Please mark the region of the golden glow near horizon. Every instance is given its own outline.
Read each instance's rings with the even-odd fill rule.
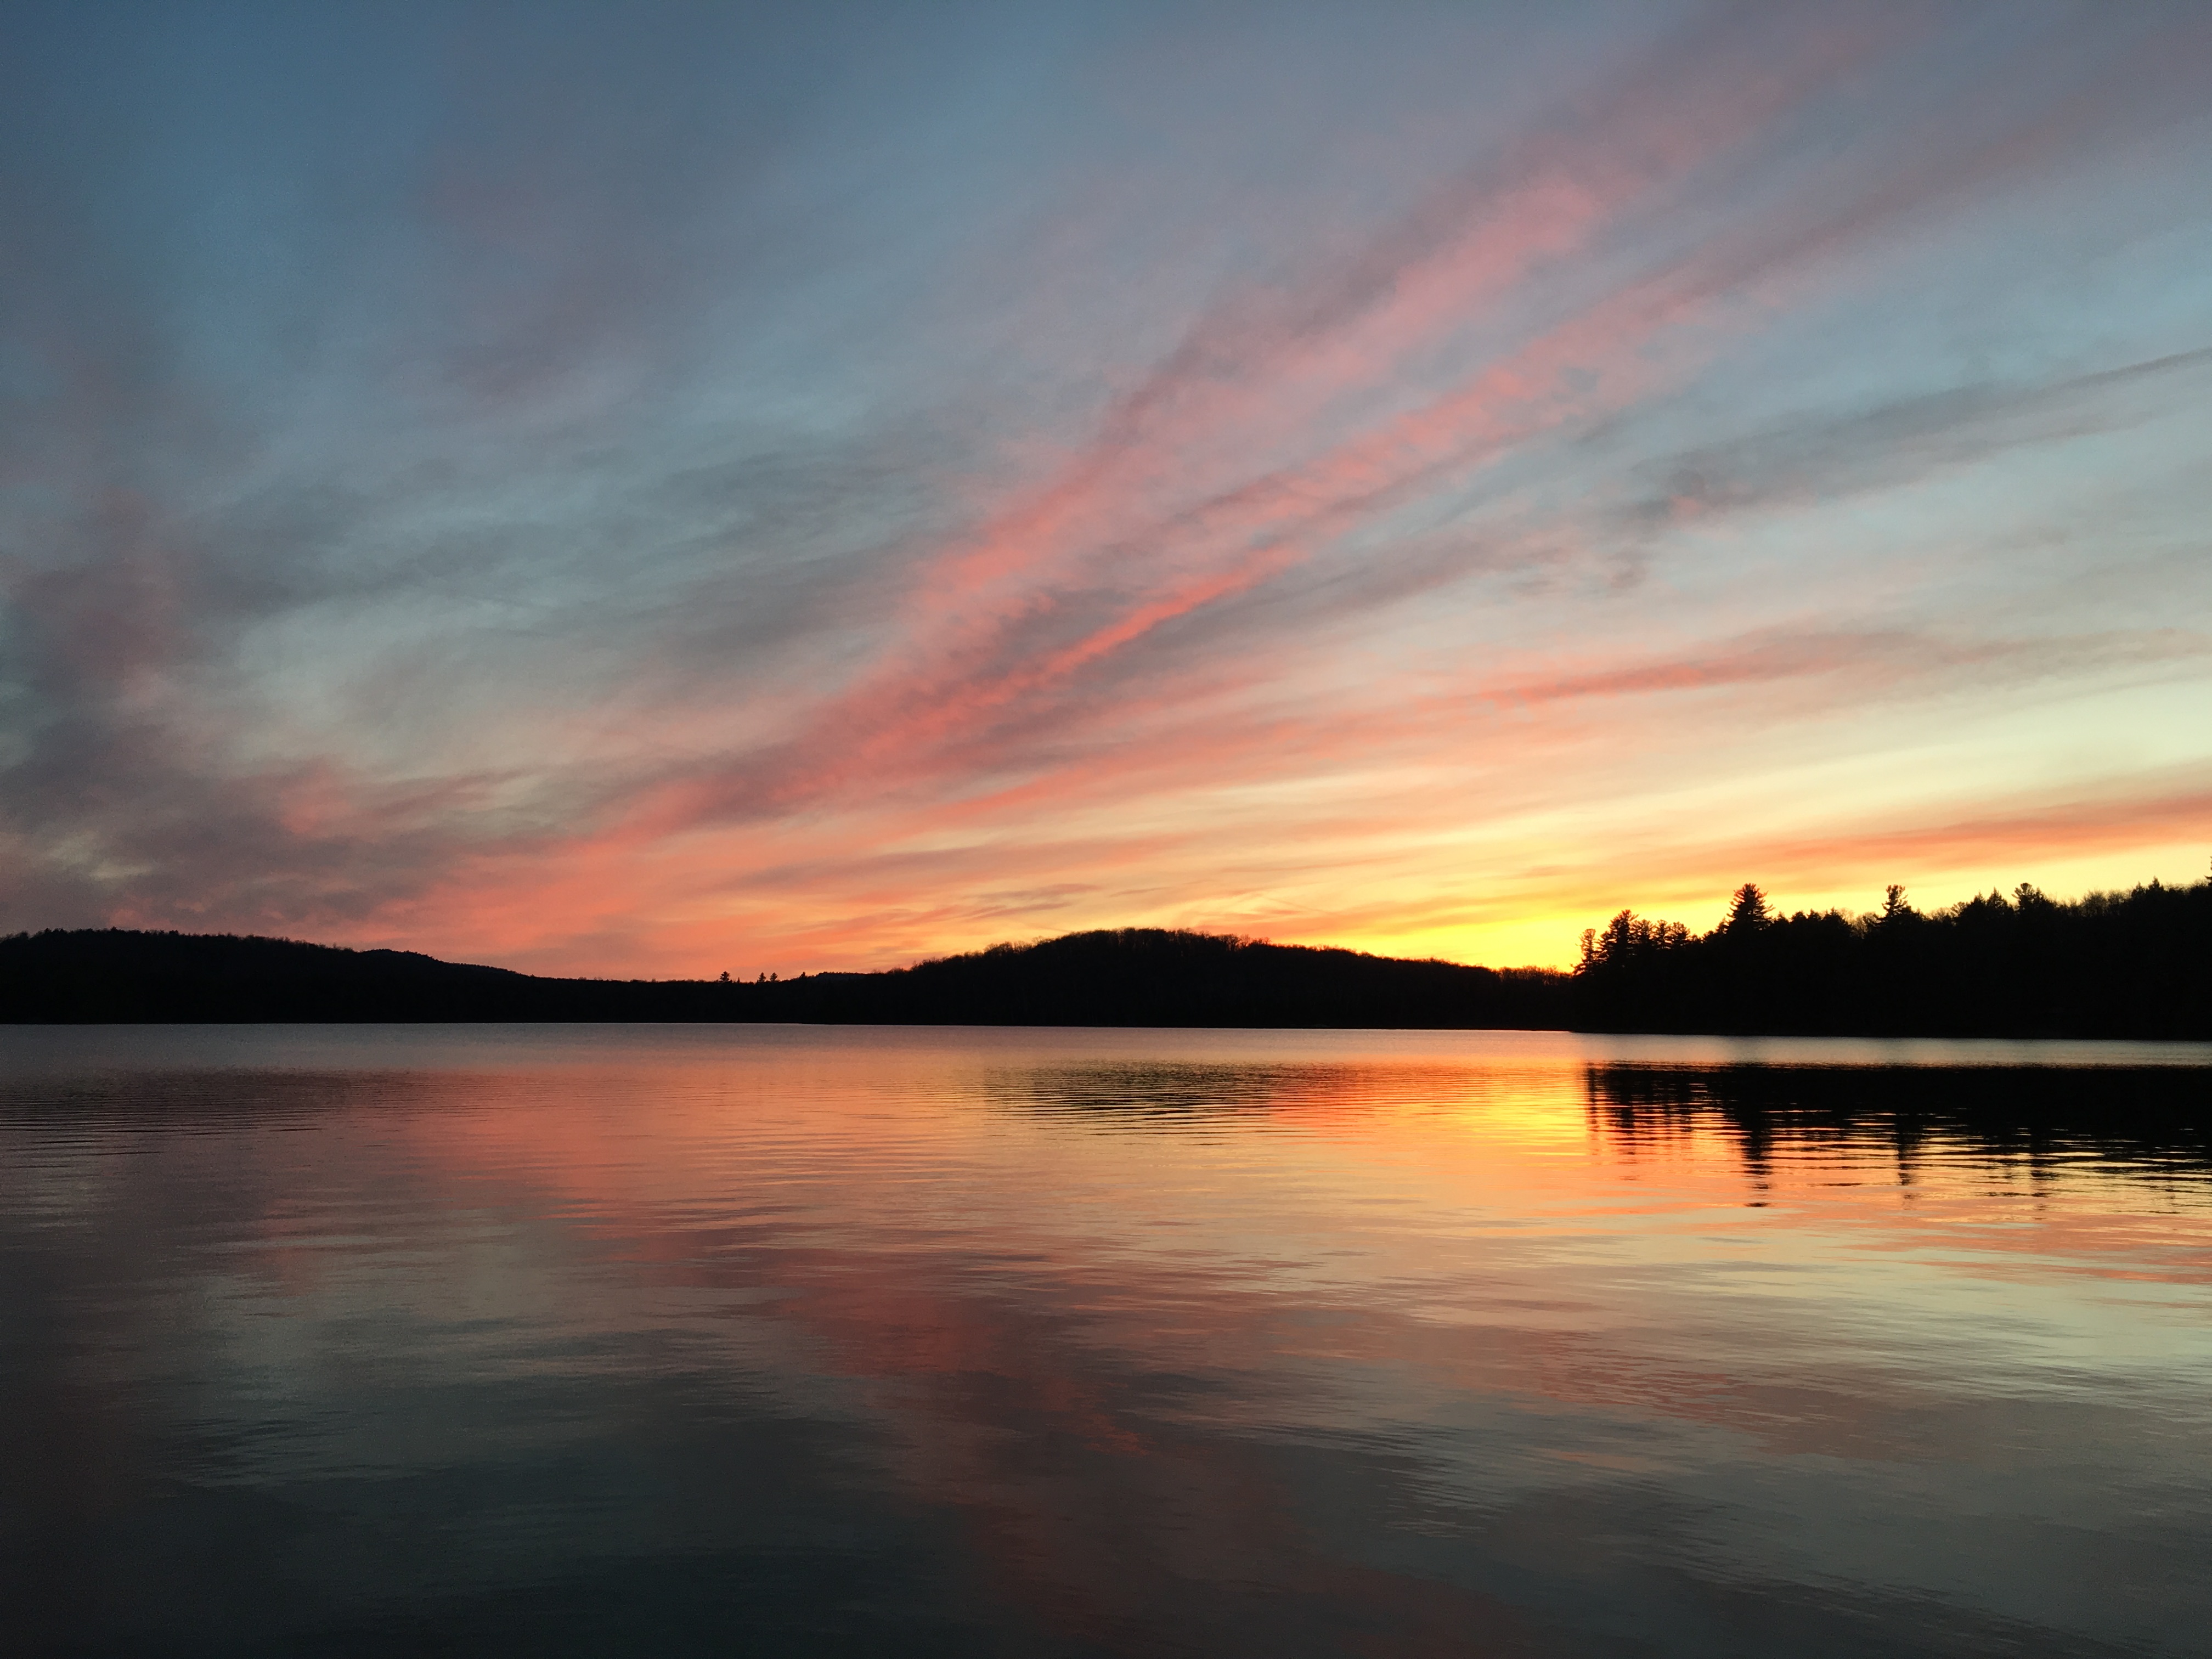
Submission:
[[[1504,965],[1566,963],[1580,931],[1626,905],[1705,926],[1746,879],[1784,908],[1873,908],[1893,881],[1928,908],[2028,879],[2056,895],[2203,877],[2212,845],[2212,478],[2203,465],[2212,368],[2212,216],[2200,185],[2212,123],[2212,49],[2187,8],[1986,21],[1833,8],[1711,15],[1658,8],[1431,15],[1377,32],[1327,8],[1297,20],[1065,15],[1018,36],[889,10],[862,46],[805,20],[764,47],[742,17],[684,10],[477,18],[466,88],[446,76],[458,21],[285,16],[250,55],[178,12],[118,45],[57,10],[19,42],[20,258],[0,275],[0,602],[9,651],[0,728],[0,901],[9,928],[104,924],[271,933],[553,971],[659,975],[863,968],[1098,926],[1180,926]]]

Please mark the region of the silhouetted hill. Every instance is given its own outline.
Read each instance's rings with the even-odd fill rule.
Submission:
[[[1285,1027],[1548,1027],[1564,1022],[1566,975],[1540,970],[1498,970],[1439,962],[1385,958],[1341,949],[1280,945],[1191,932],[1126,928],[1074,933],[1030,945],[1002,945],[881,975],[817,977],[763,988],[785,991],[791,1018],[927,1023]]]
[[[390,950],[358,951],[272,939],[109,930],[40,933],[0,939],[0,1021],[11,1023],[634,1021],[1382,1028],[1504,1028],[1771,1034],[2077,1036],[2212,1039],[2212,882],[2055,902],[2027,886],[1923,915],[1896,889],[1881,915],[1854,918],[1835,912],[1770,915],[1756,887],[1740,889],[1728,921],[1704,936],[1625,910],[1587,935],[1576,974],[1488,969],[1158,929],[1103,930],[953,956],[881,973],[813,975],[763,982],[550,979]]]
[[[450,1021],[721,1018],[729,986],[544,979],[491,967],[447,963],[411,951],[348,949],[276,939],[111,929],[43,933],[0,939],[0,1018],[13,1023]]]
[[[1540,970],[1500,970],[1153,929],[1081,933],[1031,945],[1005,945],[877,974],[822,974],[770,982],[660,981],[544,978],[395,951],[361,951],[264,938],[106,930],[53,931],[0,939],[0,1020],[11,1023],[681,1021],[1218,1026],[1544,1027],[1565,1023],[1566,976]]]

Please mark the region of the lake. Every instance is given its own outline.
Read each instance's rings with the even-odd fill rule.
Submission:
[[[524,1027],[0,1028],[0,1642],[15,1652],[100,1655],[2199,1655],[2212,1624],[2212,1050],[2201,1046],[1617,1038],[1550,1033]]]

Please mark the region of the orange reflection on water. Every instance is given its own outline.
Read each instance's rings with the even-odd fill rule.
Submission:
[[[468,1047],[425,1036],[381,1065],[163,1073],[164,1116],[128,1126],[157,1156],[86,1159],[0,1182],[100,1234],[222,1241],[193,1261],[193,1292],[159,1304],[270,1396],[312,1401],[362,1368],[410,1370],[432,1386],[507,1387],[526,1378],[678,1376],[707,1396],[840,1427],[848,1476],[931,1520],[987,1601],[1062,1633],[1200,1632],[1224,1619],[1294,1651],[1328,1621],[1334,1651],[1543,1648],[1522,1612],[1486,1589],[1383,1565],[1362,1538],[1468,1538],[1492,1523],[1578,1549],[1574,1494],[1672,1492],[1742,1464],[1765,1481],[1801,1467],[1945,1468],[1957,1481],[2014,1477],[2021,1435],[1988,1431],[1994,1398],[2081,1397],[2083,1377],[2164,1389],[2208,1351],[2212,1188],[2183,1070],[2035,1085],[2021,1069],[1720,1066],[1546,1034],[662,1032],[558,1033]],[[435,1424],[367,1443],[392,1468],[471,1455]],[[1746,1498],[1744,1551],[1761,1549],[1758,1501]]]
[[[1054,1583],[1083,1579],[1125,1547],[1072,1522],[1016,1464],[1040,1438],[1085,1459],[1086,1513],[1119,1477],[1164,1503],[1146,1466],[1184,1401],[1149,1398],[1133,1377],[1263,1376],[1299,1368],[1391,1367],[1400,1399],[1517,1398],[1721,1425],[1791,1450],[1845,1456],[1897,1444],[1895,1426],[1871,1426],[1855,1382],[1942,1328],[1992,1281],[2021,1280],[2030,1297],[2008,1315],[2048,1324],[2046,1359],[2100,1340],[2094,1296],[2067,1286],[2081,1277],[2206,1283],[2207,1193],[2196,1168],[2048,1136],[2024,1152],[1977,1132],[1972,1114],[1909,1121],[1875,1097],[1858,1117],[1791,1113],[1787,1090],[1751,1115],[1730,1097],[1638,1098],[1637,1087],[1694,1073],[1618,1073],[1570,1053],[1466,1060],[1068,1054],[904,1049],[725,1057],[655,1071],[649,1105],[615,1068],[485,1079],[486,1109],[409,1120],[428,1163],[507,1182],[522,1175],[653,1284],[776,1285],[776,1313],[828,1370],[861,1382],[902,1426],[915,1488],[959,1499]],[[1277,1498],[1208,1485],[1206,1460],[1176,1455],[1179,1550],[1258,1537],[1249,1511]],[[1750,1268],[1769,1283],[1751,1319],[1731,1289]],[[1879,1324],[1884,1338],[1838,1344],[1837,1333]],[[1717,1305],[1745,1328],[1717,1328]]]

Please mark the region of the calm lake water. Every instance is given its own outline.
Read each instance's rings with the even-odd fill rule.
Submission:
[[[38,1654],[2203,1655],[2212,1616],[2212,1049],[2184,1046],[1597,1039],[1553,1034],[934,1030],[663,1027],[0,1029],[0,1646]]]

